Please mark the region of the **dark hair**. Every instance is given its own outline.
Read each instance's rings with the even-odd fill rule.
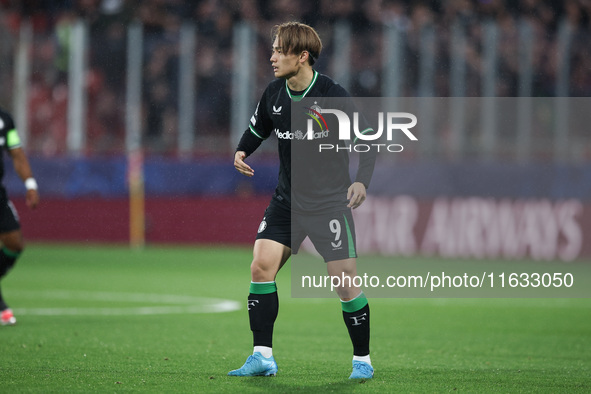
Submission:
[[[316,31],[311,27],[305,24],[298,22],[288,22],[275,26],[272,31],[272,39],[278,38],[279,45],[281,46],[283,51],[288,54],[293,53],[298,54],[306,50],[309,54],[309,64],[313,65],[321,53],[322,47],[322,43]]]

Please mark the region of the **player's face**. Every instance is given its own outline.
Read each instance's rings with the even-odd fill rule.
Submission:
[[[299,56],[295,54],[288,54],[284,52],[279,43],[277,38],[275,38],[272,48],[272,54],[270,59],[273,69],[275,77],[279,78],[283,78],[287,79],[296,74],[299,69],[301,65],[299,61]]]

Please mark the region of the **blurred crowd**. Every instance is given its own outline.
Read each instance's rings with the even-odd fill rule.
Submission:
[[[525,21],[532,27],[534,43],[532,96],[552,96],[556,94],[556,76],[561,60],[557,47],[561,24],[567,20],[573,31],[569,65],[570,79],[569,96],[591,96],[591,0],[315,0],[0,0],[0,56],[4,72],[0,72],[1,85],[13,88],[12,71],[15,45],[22,21],[30,22],[34,33],[30,98],[30,123],[32,148],[49,155],[63,153],[66,127],[69,35],[75,20],[84,19],[89,29],[89,70],[86,80],[88,90],[88,148],[95,152],[120,152],[124,147],[127,28],[131,22],[140,21],[144,28],[143,125],[146,146],[153,152],[174,153],[178,129],[179,31],[183,23],[194,23],[197,31],[195,102],[196,150],[225,152],[229,149],[232,66],[241,60],[232,57],[233,29],[237,22],[246,21],[257,31],[256,98],[272,77],[268,63],[271,26],[289,20],[303,21],[317,28],[326,47],[317,65],[319,71],[332,75],[334,24],[340,21],[348,23],[352,32],[351,81],[350,90],[353,95],[366,96],[388,95],[382,91],[384,29],[393,26],[405,35],[402,96],[418,95],[421,30],[429,25],[435,29],[435,75],[432,92],[434,96],[449,96],[452,92],[449,81],[451,26],[457,23],[467,35],[463,54],[467,64],[465,96],[481,95],[481,79],[483,75],[483,22],[493,20],[499,28],[496,96],[517,96],[519,69],[519,25]],[[0,102],[6,108],[11,102]]]

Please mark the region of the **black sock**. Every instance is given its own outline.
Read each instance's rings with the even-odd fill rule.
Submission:
[[[0,311],[2,311],[8,308],[8,306],[5,302],[2,296],[2,293],[0,288]]]
[[[349,333],[349,335],[353,345],[353,352],[355,356],[367,356],[370,352],[369,348],[370,336],[370,311],[369,306],[363,293],[353,300],[346,302],[342,302],[343,314],[344,321]]]
[[[263,346],[272,347],[272,340],[274,323],[278,314],[278,297],[275,282],[252,282],[250,288],[250,293],[248,299],[248,308],[251,332],[253,332],[253,346]]]
[[[14,265],[19,255],[19,253],[10,250],[4,247],[4,248],[0,249],[0,279],[4,277],[10,270]],[[0,292],[0,311],[8,308],[8,306],[5,302],[2,296],[1,289]]]

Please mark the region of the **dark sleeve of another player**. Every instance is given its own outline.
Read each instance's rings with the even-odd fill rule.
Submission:
[[[264,140],[268,138],[270,134],[272,126],[266,108],[266,97],[267,91],[265,91],[262,96],[250,121],[249,126],[245,131],[237,147],[236,151],[244,151],[247,157],[251,155],[261,144]]]

